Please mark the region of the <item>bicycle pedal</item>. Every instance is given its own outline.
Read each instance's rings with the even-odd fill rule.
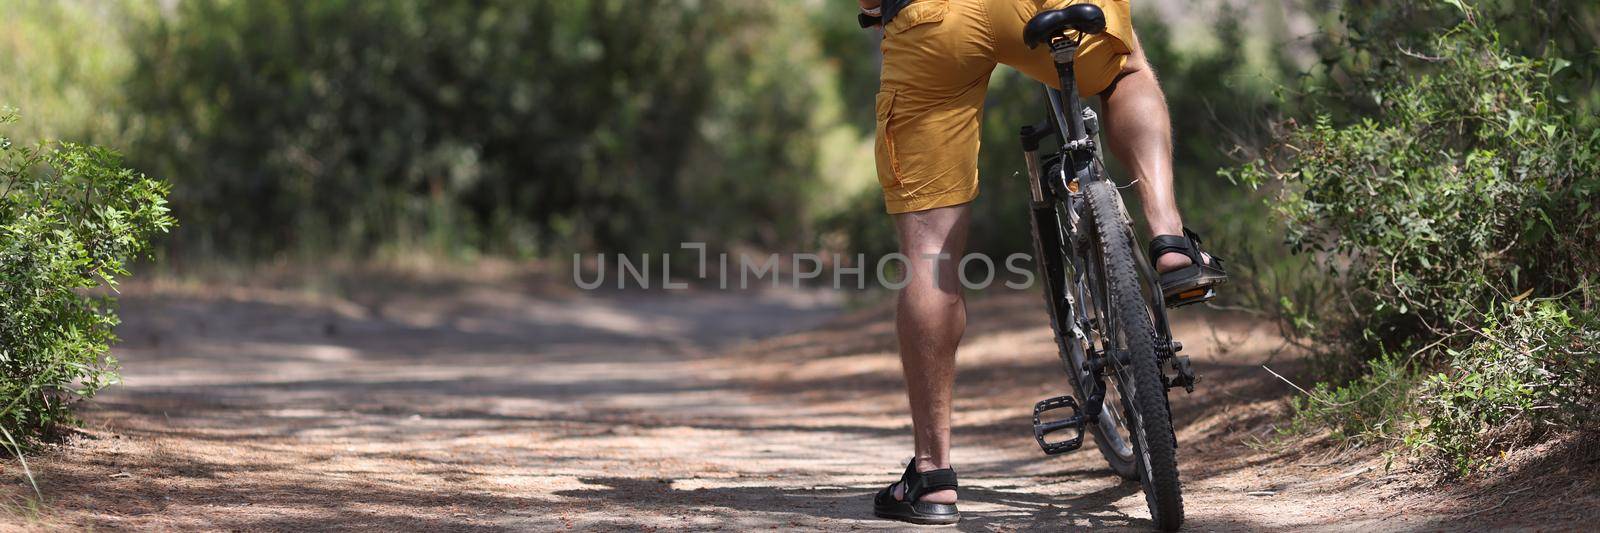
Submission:
[[[1072,451],[1081,447],[1083,442],[1084,428],[1087,421],[1082,415],[1075,399],[1071,396],[1060,396],[1037,402],[1034,409],[1033,420],[1034,433],[1036,440],[1046,455],[1055,455]],[[1046,412],[1064,408],[1071,409],[1072,415],[1067,418],[1045,422],[1041,420],[1041,415]],[[1066,429],[1073,429],[1077,434],[1072,438],[1064,441],[1050,442],[1045,439],[1047,435]]]
[[[1176,308],[1209,301],[1213,299],[1216,294],[1213,287],[1206,287],[1178,293],[1166,298],[1166,306],[1169,308]]]

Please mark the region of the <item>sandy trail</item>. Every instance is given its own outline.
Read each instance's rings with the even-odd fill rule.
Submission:
[[[870,516],[870,493],[897,476],[910,447],[889,311],[883,305],[848,313],[816,294],[704,292],[629,294],[551,292],[515,275],[473,280],[399,280],[332,298],[269,290],[215,290],[202,287],[131,287],[123,301],[124,382],[96,400],[84,435],[32,459],[47,505],[37,513],[14,507],[0,519],[28,528],[296,530],[331,529],[459,531],[577,529],[680,530],[834,530],[903,528]],[[1419,490],[1415,476],[1388,470],[1374,453],[1250,445],[1271,436],[1290,389],[1259,368],[1264,361],[1293,377],[1298,366],[1269,327],[1236,317],[1187,312],[1180,333],[1204,380],[1195,395],[1174,395],[1189,530],[1367,529],[1390,530],[1516,526],[1562,530],[1595,513],[1594,453],[1531,467],[1555,475],[1560,492],[1526,491],[1500,499],[1492,482]],[[1027,428],[1032,401],[1066,390],[1036,294],[1025,292],[975,296],[958,386],[955,460],[962,475],[963,531],[1004,531],[1085,527],[1142,530],[1150,526],[1139,486],[1113,477],[1091,447],[1056,459],[1041,456]],[[6,490],[16,503],[29,493],[13,463],[6,463]]]

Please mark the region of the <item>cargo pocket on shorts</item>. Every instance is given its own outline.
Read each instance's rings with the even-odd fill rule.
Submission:
[[[894,35],[920,25],[941,22],[944,18],[949,9],[949,0],[914,0],[899,10],[884,31],[888,34]]]
[[[893,105],[895,93],[891,90],[883,90],[877,93],[875,106],[876,110],[875,156],[880,184],[886,191],[898,187],[900,170],[899,166],[898,155],[895,149],[894,134],[891,122]]]

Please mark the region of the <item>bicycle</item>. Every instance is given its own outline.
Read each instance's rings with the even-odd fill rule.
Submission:
[[[1156,528],[1175,531],[1183,522],[1182,495],[1167,391],[1178,386],[1192,393],[1196,380],[1187,357],[1177,355],[1183,344],[1173,339],[1166,314],[1167,303],[1151,265],[1136,243],[1132,223],[1116,187],[1106,173],[1098,140],[1098,116],[1083,104],[1076,90],[1073,61],[1083,37],[1104,31],[1106,23],[1102,10],[1089,3],[1039,13],[1027,24],[1024,39],[1031,49],[1046,43],[1055,61],[1063,91],[1044,85],[1049,111],[1044,122],[1022,127],[1020,133],[1030,184],[1032,229],[1047,308],[1073,394],[1043,400],[1034,405],[1034,437],[1048,456],[1080,449],[1086,429],[1094,434],[1097,447],[1115,472],[1126,479],[1140,481]],[[1063,140],[1056,152],[1040,158],[1040,141],[1057,135]],[[1208,288],[1204,294],[1181,295],[1183,305],[1208,300],[1214,294]],[[1072,439],[1051,443],[1047,435],[1068,429],[1077,431]],[[1070,408],[1072,416],[1044,421],[1045,413]]]

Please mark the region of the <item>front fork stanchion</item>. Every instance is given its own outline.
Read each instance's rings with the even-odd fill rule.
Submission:
[[[1039,142],[1050,134],[1047,121],[1045,125],[1031,125],[1022,127],[1019,135],[1023,149],[1030,188],[1032,208],[1037,210],[1049,206],[1045,201],[1043,186],[1043,169],[1039,154]]]

